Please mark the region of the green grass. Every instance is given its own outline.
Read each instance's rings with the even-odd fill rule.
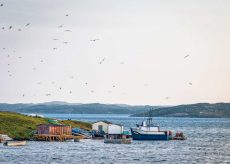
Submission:
[[[73,128],[77,127],[80,128],[87,130],[91,130],[92,128],[92,124],[85,122],[73,120],[60,120],[59,123],[64,124],[72,125],[70,126]]]
[[[48,124],[48,118],[46,118],[32,117],[21,114],[10,112],[1,112],[0,110],[0,134],[7,134],[9,137],[20,140],[29,139],[32,137],[34,129],[35,131],[37,126],[37,125],[45,123],[46,124]],[[60,120],[59,123],[64,124],[68,124],[72,126],[73,127],[71,128],[78,127],[89,130],[90,128],[91,130],[91,124],[89,123],[79,121],[65,120]]]

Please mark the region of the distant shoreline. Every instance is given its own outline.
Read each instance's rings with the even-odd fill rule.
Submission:
[[[20,113],[28,113],[33,114],[31,113],[42,114],[109,114],[124,114],[129,115],[132,117],[148,117],[150,109],[151,111],[151,117],[181,117],[202,118],[230,118],[230,103],[217,103],[213,104],[207,103],[201,103],[184,105],[172,106],[151,106],[147,105],[143,106],[133,106],[122,104],[101,104],[97,103],[87,104],[73,104],[62,102],[64,103],[58,102],[59,103],[53,102],[48,103],[30,104],[8,104],[0,103],[0,111],[8,111]]]
[[[151,110],[146,112],[139,113],[131,115],[131,117],[145,117],[149,116],[154,117],[174,117],[183,118],[181,117],[190,118],[230,118],[230,103],[220,103],[214,104],[202,103],[198,103],[200,104],[181,105],[177,106],[160,108]]]

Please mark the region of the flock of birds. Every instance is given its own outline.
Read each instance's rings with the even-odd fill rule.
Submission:
[[[13,26],[11,25],[7,27],[5,26],[1,27],[2,30],[12,30],[13,28]],[[103,64],[104,63],[106,58],[104,56],[99,62],[99,64]],[[95,42],[100,40],[99,38],[95,38],[95,39],[88,40],[91,42]],[[7,71],[7,72],[10,78],[11,76],[12,78],[12,74],[9,68]],[[32,23],[27,23],[23,26],[26,28],[30,26],[31,24]],[[50,93],[45,93],[45,96],[50,97],[48,96],[52,96],[52,94]],[[58,26],[59,29],[62,28],[66,25],[62,24]],[[20,28],[14,28],[18,31],[22,31],[24,29]],[[185,57],[184,55],[184,59],[189,58],[190,56],[188,53]],[[73,32],[69,29],[67,29],[63,31],[66,32]],[[63,87],[59,86],[58,89],[59,91],[63,90]],[[53,47],[53,51],[58,50],[58,48],[57,47]],[[53,38],[53,41],[57,41],[60,39],[56,38]],[[43,83],[41,82],[37,82],[37,85],[41,85]],[[68,41],[64,41],[63,44],[67,44],[69,43]],[[71,94],[74,92],[71,90],[69,90],[69,94]],[[22,97],[24,97],[27,95],[24,93],[22,93]],[[167,100],[171,98],[168,96],[164,98]],[[90,90],[91,94],[92,93],[96,92],[94,90]],[[35,71],[36,71],[36,67],[33,67],[32,70]],[[85,82],[84,85],[87,86],[88,86],[88,82]],[[111,88],[115,88],[116,86],[117,85],[112,85]],[[74,79],[74,76],[71,76],[68,78],[73,79]],[[4,5],[5,4],[0,4],[0,7],[3,7]],[[108,93],[111,93],[112,91],[113,90],[108,90]],[[188,85],[192,85],[192,82],[189,82]],[[2,50],[6,50],[5,46],[4,48],[3,46]],[[7,57],[8,58],[12,57],[8,54]],[[10,67],[10,63],[7,63],[8,67]],[[70,16],[68,15],[70,14],[65,14],[66,17]],[[41,63],[45,62],[43,61],[45,60],[40,60]],[[144,84],[145,87],[149,86],[147,85],[149,84]],[[120,64],[125,64],[124,62],[120,62]],[[20,56],[17,58],[22,59],[22,57]],[[54,80],[53,82],[52,80],[52,84],[55,84]],[[13,50],[14,53],[17,51]],[[36,94],[33,95],[36,96]]]
[[[8,28],[10,30],[12,30],[13,26],[11,24]],[[7,29],[7,27],[3,27],[0,29],[4,30]],[[30,25],[30,23],[28,23],[24,26],[26,27]],[[16,29],[19,31],[22,31],[22,29],[20,28]]]
[[[101,63],[105,62],[105,58],[102,58],[99,63],[99,64],[103,64]],[[99,40],[97,37],[96,39],[92,39],[89,41],[94,42],[95,42]],[[8,72],[9,77],[12,77],[11,71],[10,70],[6,71]],[[60,25],[59,24],[58,28],[63,28],[64,24]],[[46,93],[45,96],[50,96],[53,94],[49,93]],[[11,24],[8,28],[10,31],[13,27]],[[37,82],[37,85],[41,85],[43,83],[41,82]],[[29,23],[28,23],[24,26],[27,27],[31,24]],[[54,38],[52,39],[55,41],[59,40],[60,39]],[[32,70],[35,71],[36,71],[36,67],[33,67]],[[85,82],[84,85],[87,86],[88,86],[88,82]],[[71,90],[70,89],[69,94],[71,94],[74,92]],[[24,97],[27,95],[24,93],[23,92],[22,97]],[[74,76],[71,76],[68,78],[73,79],[74,79]],[[71,30],[65,30],[65,32],[71,32]],[[66,41],[62,42],[65,44],[68,44],[68,42]],[[59,48],[54,47],[53,50],[57,50]],[[62,87],[58,87],[58,90],[62,90]],[[2,27],[2,30],[5,30],[6,28],[7,27]],[[8,58],[9,58],[12,56],[8,54],[7,57]],[[91,93],[94,93],[94,90],[90,90]],[[43,61],[45,60],[40,60],[41,63],[45,62]],[[2,47],[2,50],[6,50],[5,46],[3,49]],[[112,88],[115,88],[115,85],[112,85]],[[22,57],[20,56],[17,58],[22,59]],[[113,91],[109,90],[108,93],[110,93]],[[22,29],[18,29],[18,31],[22,31]],[[10,63],[6,64],[9,66],[10,66]],[[54,80],[52,83],[53,84],[55,84]],[[69,16],[69,14],[66,14],[66,16]],[[16,51],[14,50],[13,52],[15,53]],[[33,95],[36,96],[36,94]],[[3,6],[2,4],[1,6]]]

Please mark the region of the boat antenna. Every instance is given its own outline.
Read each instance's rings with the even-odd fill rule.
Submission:
[[[150,108],[148,112],[147,125],[147,126],[149,129],[150,131],[150,127],[152,126],[152,116],[151,115],[153,108]]]

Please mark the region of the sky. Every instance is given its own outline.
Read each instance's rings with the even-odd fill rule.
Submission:
[[[53,101],[63,101],[75,103],[94,103],[142,105],[168,105],[189,104],[203,102],[215,103],[220,102],[230,102],[230,0],[224,0],[125,0],[27,0],[0,0],[0,23],[0,103],[35,103]]]

